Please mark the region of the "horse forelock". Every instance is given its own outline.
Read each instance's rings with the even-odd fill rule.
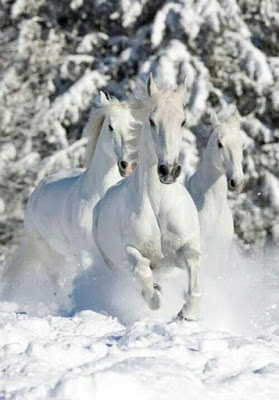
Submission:
[[[147,108],[152,111],[156,108],[165,104],[163,103],[170,102],[177,103],[177,105],[182,105],[183,107],[183,102],[181,98],[181,94],[171,85],[164,82],[156,82],[157,88],[158,86],[158,91],[150,97],[147,90],[146,82],[138,79],[136,87],[133,93],[130,98],[131,107],[140,108]]]
[[[134,118],[130,104],[126,101],[120,101],[116,99],[112,99],[112,102],[105,106],[105,110],[106,116],[109,116],[114,117],[119,115],[119,120],[121,121],[121,125],[125,126],[126,124],[126,128],[131,128],[135,122],[135,118]],[[118,113],[122,110],[124,113],[124,115]]]
[[[212,123],[213,127],[213,131],[218,135],[223,137],[229,135],[239,135],[241,134],[240,117],[236,108],[236,107],[231,108],[224,111],[218,114],[218,118],[216,115],[216,122]]]
[[[223,110],[222,112],[218,114],[219,126],[227,128],[235,128],[236,132],[240,130],[240,117],[236,107],[234,106],[232,106],[227,109],[228,110]]]
[[[223,137],[233,135],[233,136],[237,136],[241,134],[240,125],[240,123],[235,122],[237,121],[233,121],[227,120],[229,121],[222,122],[217,128],[217,134]]]
[[[126,149],[132,159],[132,160],[136,160],[137,156],[139,142],[139,138],[141,130],[141,123],[137,122],[134,117],[129,103],[126,101],[120,101],[113,97],[109,97],[109,103],[104,106],[105,117],[113,117],[117,116],[118,123],[120,121],[121,126],[126,128],[121,130],[125,144]],[[124,115],[119,113],[123,110]]]
[[[183,107],[183,102],[180,95],[177,92],[170,88],[162,88],[164,89],[159,89],[151,98],[151,108],[157,108],[164,107],[167,105],[172,105],[176,108],[180,109],[180,107]]]

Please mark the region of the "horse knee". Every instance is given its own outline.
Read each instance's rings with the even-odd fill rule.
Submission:
[[[152,271],[150,267],[150,260],[143,256],[140,251],[133,247],[129,246],[125,249],[127,254],[129,264],[132,266],[132,271],[135,277],[140,283],[143,288],[148,294],[147,296],[152,297],[154,293],[153,280],[153,275]]]
[[[136,278],[140,279],[140,280],[144,286],[152,286],[153,288],[153,275],[151,270],[149,266],[145,265],[138,265],[134,270],[134,274]]]
[[[193,269],[196,266],[198,268],[201,262],[201,254],[200,250],[188,243],[187,243],[181,247],[177,252],[177,259],[180,260],[180,264],[181,262],[183,269],[186,265],[187,269],[190,265]]]
[[[131,246],[127,246],[126,251],[127,258],[129,263],[132,265],[134,271],[137,268],[141,269],[140,270],[148,268],[149,270],[150,268],[150,260],[143,256],[140,252],[140,251],[135,248]]]

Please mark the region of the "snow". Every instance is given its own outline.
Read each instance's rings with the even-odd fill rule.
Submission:
[[[122,19],[122,23],[123,27],[128,27],[133,24],[140,15],[142,11],[143,6],[146,4],[147,0],[121,0],[120,3],[120,7],[123,13],[124,10],[124,14]]]
[[[105,85],[106,81],[106,78],[102,76],[99,72],[95,71],[86,70],[85,74],[76,82],[72,85],[68,92],[67,92],[54,101],[52,106],[49,111],[49,115],[47,117],[56,121],[62,121],[67,124],[70,116],[70,122],[77,122],[79,118],[79,113],[85,103],[87,106],[91,104],[93,94],[96,93],[96,87],[99,86]]]
[[[5,210],[5,204],[4,200],[0,197],[0,214],[4,214]]]
[[[69,168],[71,165],[69,155],[70,152],[74,159],[74,160],[78,160],[79,158],[84,156],[85,150],[85,146],[87,142],[87,139],[83,138],[72,144],[66,148],[63,148],[54,155],[54,156],[46,158],[38,174],[36,183],[39,184],[40,181],[47,176],[50,175],[53,170],[58,170]],[[72,168],[71,170],[73,173],[74,171]]]
[[[273,84],[273,80],[272,73],[267,62],[265,55],[252,45],[250,41],[244,40],[240,35],[232,34],[228,36],[228,40],[231,40],[238,44],[240,54],[239,56],[241,61],[244,65],[247,72],[249,76],[256,80],[258,84],[256,89],[261,90],[268,86]]]
[[[54,171],[83,166],[86,139],[79,139],[92,101],[100,89],[123,97],[133,87],[137,77],[146,78],[151,70],[172,85],[178,85],[187,76],[188,94],[186,109],[187,126],[183,143],[187,157],[182,160],[187,177],[194,172],[208,135],[208,117],[212,109],[218,110],[228,104],[236,104],[242,117],[242,127],[246,135],[245,166],[249,182],[244,192],[231,198],[237,234],[248,243],[266,247],[264,251],[258,250],[249,256],[237,253],[221,270],[209,264],[202,267],[202,317],[197,324],[175,319],[175,312],[181,305],[181,276],[168,276],[165,283],[162,310],[149,313],[131,276],[114,274],[99,262],[76,279],[73,297],[76,306],[71,315],[66,315],[58,295],[55,304],[47,304],[47,288],[42,275],[35,274],[25,278],[30,291],[20,292],[16,303],[0,302],[0,400],[57,399],[61,400],[114,399],[260,400],[277,400],[279,389],[279,298],[278,253],[279,233],[278,210],[279,194],[278,177],[278,122],[276,116],[279,110],[278,7],[275,1],[233,0],[187,0],[154,2],[146,0],[96,1],[73,0],[66,2],[49,2],[45,0],[4,0],[0,13],[4,22],[1,43],[0,117],[1,121],[0,162],[0,261],[4,261],[20,237],[23,213],[28,195],[40,180]]]
[[[0,398],[4,400],[17,399],[101,400],[112,399],[186,399],[227,400],[244,399],[277,399],[279,387],[279,279],[277,267],[278,253],[274,252],[270,259],[263,258],[261,253],[244,255],[236,249],[229,263],[218,267],[215,261],[202,266],[201,276],[202,292],[202,313],[199,322],[189,322],[178,319],[173,311],[181,306],[181,287],[182,275],[163,275],[159,282],[162,288],[162,309],[157,311],[148,310],[131,275],[112,272],[99,260],[75,282],[75,291],[72,295],[76,305],[72,315],[63,316],[63,310],[57,306],[58,315],[50,315],[46,305],[39,302],[43,297],[44,286],[40,286],[40,276],[34,276],[35,286],[28,293],[30,300],[29,308],[25,308],[22,302],[14,303],[0,302]]]
[[[172,321],[167,323],[144,320],[139,321],[128,327],[121,325],[116,319],[90,311],[83,311],[70,318],[54,317],[34,318],[14,313],[8,313],[1,311],[0,316],[0,394],[3,399],[61,399],[65,400],[110,399],[186,399],[233,399],[276,399],[279,388],[279,331],[252,340],[225,332],[205,331],[201,323],[190,323],[183,321]]]

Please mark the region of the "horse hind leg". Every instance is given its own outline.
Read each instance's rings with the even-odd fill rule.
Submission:
[[[125,249],[127,254],[129,263],[133,266],[133,272],[136,279],[142,287],[142,294],[144,299],[151,310],[156,310],[160,308],[161,298],[159,285],[155,284],[153,281],[153,275],[152,271],[150,267],[150,260],[146,258],[134,247],[129,246]]]

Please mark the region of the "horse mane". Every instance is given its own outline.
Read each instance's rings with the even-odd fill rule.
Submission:
[[[82,136],[88,139],[86,150],[85,159],[85,166],[87,169],[91,162],[103,124],[105,117],[105,112],[104,108],[99,104],[94,104],[94,105],[91,111],[89,119],[83,131]]]
[[[218,113],[218,116],[213,109],[211,113],[210,122],[211,120],[212,129],[213,127],[212,132],[216,131],[220,134],[233,133],[238,133],[240,132],[240,128],[241,122],[240,116],[236,106],[234,105],[230,105],[225,108]]]
[[[129,135],[126,139],[125,142],[125,146],[127,151],[128,159],[131,161],[136,161],[138,157],[139,139],[141,134],[142,124],[142,123],[137,121],[133,121],[129,130]]]
[[[219,113],[218,114],[218,119],[221,125],[222,124],[228,124],[232,123],[233,124],[237,123],[239,124],[240,123],[240,119],[238,111],[236,106],[234,105],[230,105],[230,106],[225,109],[224,109]]]
[[[98,139],[106,116],[110,111],[112,107],[117,107],[130,110],[130,106],[127,102],[121,101],[114,97],[108,96],[108,103],[104,105],[99,102],[95,103],[92,108],[89,119],[83,131],[82,136],[87,138],[88,140],[85,157],[85,167],[88,168],[92,160]],[[130,131],[130,135],[131,136],[127,137],[126,146],[129,150],[130,154],[136,153],[138,142],[139,130],[137,122],[133,122],[132,128]]]
[[[128,97],[129,104],[131,108],[133,114],[136,120],[143,121],[145,117],[147,109],[151,106],[152,108],[152,100],[149,95],[147,91],[147,84],[145,80],[138,79],[136,82],[136,86],[134,91]],[[163,102],[174,92],[175,88],[171,85],[159,79],[158,81],[156,78],[156,85],[158,88],[158,95],[154,95],[155,99]]]
[[[115,98],[110,98],[111,101],[114,107],[118,107],[130,112],[131,119],[128,123],[128,127],[127,132],[125,136],[125,147],[127,152],[127,156],[130,161],[136,161],[138,156],[139,139],[141,132],[142,124],[138,118],[136,118],[131,105],[128,101],[120,101]],[[122,122],[125,123],[125,121]]]

